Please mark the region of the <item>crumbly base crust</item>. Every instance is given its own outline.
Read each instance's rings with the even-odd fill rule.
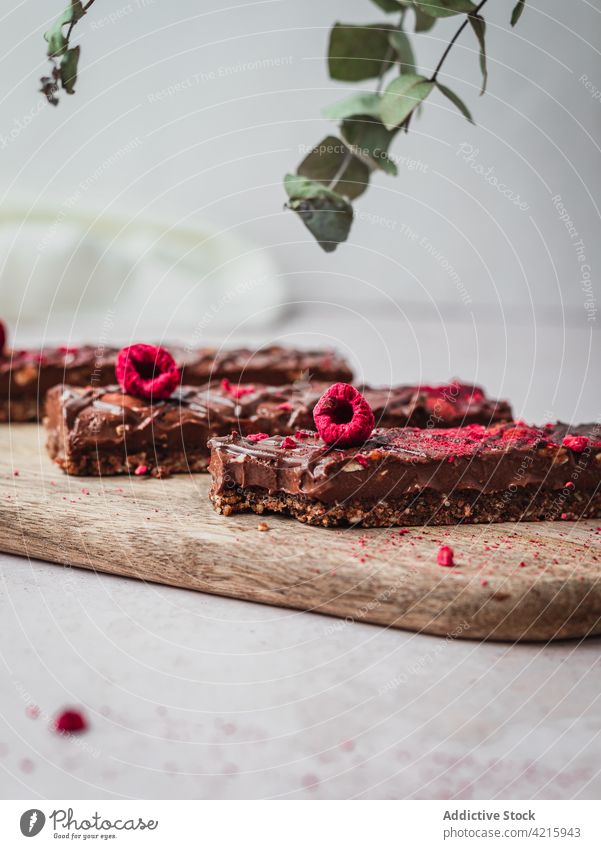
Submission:
[[[220,492],[213,486],[210,493],[210,498],[217,512],[227,516],[243,512],[253,512],[260,514],[271,512],[289,515],[306,524],[325,527],[348,525],[374,527],[474,524],[497,522],[572,520],[601,517],[601,492],[581,491],[560,491],[542,492],[537,488],[526,488],[518,492],[507,491],[487,494],[465,490],[446,495],[430,490],[373,504],[356,499],[340,504],[327,504],[310,498],[279,493],[271,494],[250,489],[236,488],[226,493]]]
[[[160,478],[174,474],[206,472],[210,457],[206,450],[202,453],[191,451],[172,453],[165,458],[151,452],[141,452],[125,456],[114,454],[90,454],[79,456],[65,456],[56,439],[50,436],[47,443],[47,450],[52,460],[67,474],[77,476],[111,476],[125,474],[134,474],[137,467],[144,466],[148,469],[145,474]]]

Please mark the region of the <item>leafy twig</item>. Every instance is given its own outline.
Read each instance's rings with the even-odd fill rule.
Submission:
[[[288,198],[288,207],[296,212],[324,250],[332,251],[348,237],[353,218],[352,201],[367,189],[371,173],[378,169],[393,175],[398,171],[386,151],[400,130],[408,131],[410,122],[417,110],[435,88],[455,106],[469,122],[474,122],[470,111],[457,94],[439,81],[438,77],[447,58],[462,32],[470,24],[478,40],[483,94],[487,83],[485,40],[485,20],[479,13],[488,0],[476,3],[471,0],[372,0],[384,12],[401,12],[397,27],[386,24],[357,25],[336,23],[331,31],[328,58],[330,75],[333,79],[347,82],[377,79],[373,92],[362,91],[330,107],[324,114],[340,121],[339,136],[327,136],[300,163],[296,175],[287,175],[284,182]],[[428,32],[440,17],[466,15],[445,48],[430,77],[419,75],[408,35],[402,27],[409,9],[415,12],[415,32]],[[523,10],[525,0],[517,0],[510,23],[515,24]],[[401,72],[384,90],[384,78],[396,65]]]
[[[468,24],[469,22],[469,14],[462,24],[458,28],[442,55],[430,79],[432,82],[436,82],[437,77],[447,57],[461,34]],[[481,0],[481,1],[472,12],[468,13],[471,15],[478,15],[480,10],[489,0]]]
[[[77,76],[77,71],[80,54],[80,46],[70,47],[70,39],[75,25],[86,13],[96,0],[87,0],[86,4],[79,0],[72,0],[69,5],[44,35],[48,43],[47,54],[52,64],[50,76],[42,76],[41,81],[41,91],[52,105],[57,105],[59,101],[57,94],[60,85],[68,94],[73,94]],[[66,34],[63,30],[67,27]],[[60,56],[60,62],[56,61]]]

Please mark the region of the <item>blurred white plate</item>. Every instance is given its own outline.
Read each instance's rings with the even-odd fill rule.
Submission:
[[[239,237],[217,231],[204,224],[180,225],[154,219],[70,210],[64,203],[58,210],[22,205],[0,211],[0,316],[12,325],[37,323],[41,331],[69,323],[75,338],[77,326],[94,326],[111,316],[111,327],[117,335],[142,334],[160,338],[180,334],[202,344],[202,337],[232,331],[242,322],[245,330],[263,326],[277,319],[286,295],[270,256],[264,250]]]

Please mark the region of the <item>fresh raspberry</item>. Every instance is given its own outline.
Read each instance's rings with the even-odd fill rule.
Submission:
[[[136,344],[122,349],[118,354],[115,369],[117,379],[123,391],[136,397],[155,401],[169,398],[180,382],[180,372],[171,354],[165,348],[144,344]]]
[[[252,394],[255,390],[255,386],[250,384],[245,386],[241,385],[233,386],[227,378],[223,378],[220,385],[223,391],[235,398],[238,399],[247,394]]]
[[[73,709],[66,709],[56,716],[54,720],[54,728],[59,733],[78,733],[86,730],[87,726],[87,722],[84,716],[79,710]]]
[[[454,554],[453,550],[450,546],[442,545],[437,554],[437,561],[438,565],[445,567],[454,567]]]
[[[589,443],[588,437],[569,434],[563,438],[562,445],[577,453],[583,452]]]
[[[319,400],[314,409],[313,414],[316,427],[322,440],[327,444],[342,448],[361,444],[370,437],[375,425],[375,420],[373,412],[366,400],[353,386],[343,383],[336,383],[329,388]]]
[[[4,356],[5,351],[6,339],[6,331],[4,323],[0,320],[0,357]]]
[[[289,449],[296,448],[297,444],[295,440],[289,436],[286,436],[282,442],[281,447],[286,450]]]

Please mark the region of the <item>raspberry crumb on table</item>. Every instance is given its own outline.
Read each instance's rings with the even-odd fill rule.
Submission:
[[[54,728],[57,732],[62,734],[67,733],[79,733],[87,730],[88,724],[82,712],[76,709],[66,709],[59,713],[54,720]]]
[[[437,555],[437,561],[438,565],[445,567],[455,567],[454,558],[454,554],[453,550],[450,546],[444,545],[439,548]]]

